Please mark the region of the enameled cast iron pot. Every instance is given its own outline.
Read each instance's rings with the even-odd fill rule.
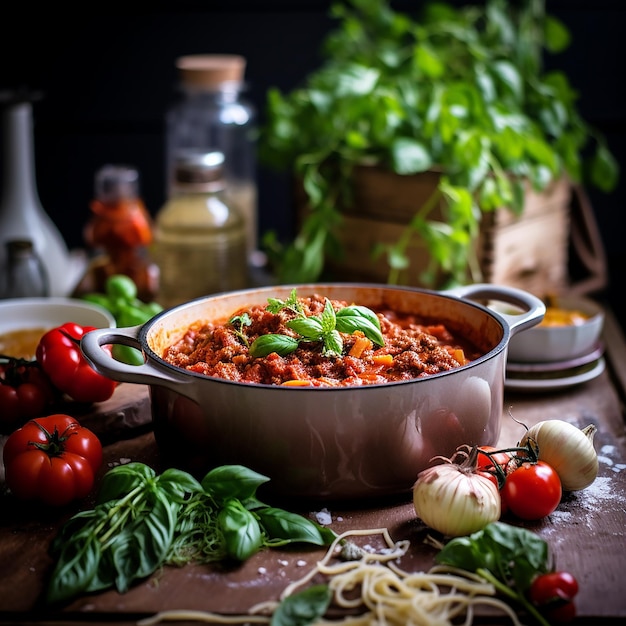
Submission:
[[[418,474],[435,454],[450,456],[459,444],[496,444],[500,431],[507,350],[511,336],[540,322],[546,310],[541,300],[521,290],[482,283],[444,292],[379,285],[331,284],[275,286],[215,295],[195,300],[160,313],[142,326],[91,331],[82,341],[82,351],[98,372],[118,381],[150,385],[154,433],[165,463],[191,472],[201,478],[209,468],[224,464],[242,464],[271,478],[267,487],[278,495],[316,499],[352,499],[409,492]],[[484,355],[459,369],[415,380],[359,387],[326,388],[290,387],[240,383],[203,376],[170,365],[161,358],[165,348],[179,339],[190,324],[199,320],[226,321],[238,308],[252,304],[266,304],[269,297],[287,299],[294,286],[301,297],[316,294],[373,308],[386,307],[404,313],[412,313],[439,321],[480,347]],[[100,347],[107,344],[126,344],[143,350],[146,364],[134,367],[115,361]],[[525,312],[514,315],[498,313],[486,306],[493,301],[510,303]]]

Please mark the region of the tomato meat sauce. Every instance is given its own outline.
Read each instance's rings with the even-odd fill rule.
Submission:
[[[430,323],[413,315],[399,314],[390,310],[375,310],[385,344],[381,347],[369,340],[358,330],[351,334],[342,333],[343,347],[341,355],[325,355],[321,341],[301,341],[296,350],[284,357],[275,352],[262,357],[253,357],[248,347],[259,337],[269,334],[279,334],[294,337],[299,336],[286,324],[296,316],[293,311],[285,308],[273,314],[263,305],[253,305],[234,312],[231,320],[246,314],[248,325],[235,326],[229,321],[221,323],[197,322],[189,326],[183,337],[164,351],[163,359],[172,365],[204,375],[239,382],[275,385],[333,387],[370,385],[421,378],[460,367],[480,356],[482,352],[465,340],[455,335],[443,323]],[[328,299],[317,295],[297,298],[305,316],[321,316]],[[349,305],[346,302],[329,300],[335,312]]]

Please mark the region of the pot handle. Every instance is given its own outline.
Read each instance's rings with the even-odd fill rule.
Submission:
[[[482,300],[487,307],[492,310],[505,320],[508,324],[512,335],[538,324],[542,321],[546,311],[546,305],[541,299],[528,292],[518,288],[487,283],[477,283],[454,288],[443,292],[458,297],[473,300]],[[493,302],[503,302],[523,310],[514,312],[503,308],[493,306]]]
[[[96,329],[85,334],[82,338],[80,344],[82,353],[94,369],[100,374],[117,381],[144,384],[154,384],[179,389],[180,385],[191,382],[189,376],[178,376],[175,371],[162,371],[149,362],[139,365],[132,365],[120,362],[113,358],[109,352],[102,349],[103,346],[119,344],[128,346],[141,350],[141,345],[138,339],[138,335],[143,325],[132,327]]]

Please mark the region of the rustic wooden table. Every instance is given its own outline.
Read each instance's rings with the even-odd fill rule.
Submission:
[[[580,427],[593,423],[599,428],[594,442],[600,458],[600,473],[592,486],[580,492],[566,494],[558,510],[541,522],[524,524],[547,541],[559,567],[575,573],[580,585],[577,623],[598,626],[623,623],[626,616],[626,588],[623,571],[626,554],[626,428],[624,420],[624,400],[626,396],[626,346],[619,327],[609,311],[604,336],[607,368],[599,377],[578,386],[553,392],[505,394],[501,442],[506,446],[519,437],[519,427],[508,413],[529,426],[543,419],[562,418]],[[55,613],[41,606],[40,599],[51,565],[46,549],[63,521],[74,511],[56,512],[18,503],[6,495],[0,497],[0,622],[18,624],[52,624],[103,623],[132,624],[159,611],[182,609],[217,612],[225,615],[240,614],[261,600],[276,600],[289,581],[301,577],[324,553],[320,550],[268,550],[252,558],[241,567],[228,570],[203,566],[168,568],[122,595],[112,591],[79,598]],[[410,538],[409,566],[420,570],[430,567],[435,551],[423,542],[426,530],[415,517],[409,497],[399,501],[363,503],[359,507],[328,505],[334,531],[387,527],[394,539]],[[104,470],[123,460],[139,460],[159,468],[159,456],[151,431],[138,419],[130,419],[125,439],[118,436],[106,446]],[[508,622],[502,617],[484,615],[475,623],[500,624]]]

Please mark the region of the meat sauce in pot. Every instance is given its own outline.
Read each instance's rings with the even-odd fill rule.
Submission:
[[[279,334],[294,337],[299,336],[286,324],[297,315],[286,307],[275,313],[269,311],[267,306],[255,305],[234,312],[229,321],[222,323],[197,322],[191,325],[181,340],[167,348],[163,356],[168,363],[199,374],[240,382],[276,385],[332,387],[369,385],[420,378],[459,367],[479,357],[483,353],[463,338],[456,336],[443,324],[420,319],[412,315],[401,315],[389,310],[374,310],[385,344],[381,347],[366,338],[362,332],[342,333],[343,347],[341,355],[325,356],[322,341],[301,341],[296,350],[282,357],[274,351],[262,357],[250,355],[249,347],[258,337],[269,334]],[[306,316],[322,316],[327,299],[319,295],[298,298],[300,309]],[[346,302],[329,300],[335,312],[348,306]],[[246,324],[236,325],[231,322],[244,314],[248,316]]]

